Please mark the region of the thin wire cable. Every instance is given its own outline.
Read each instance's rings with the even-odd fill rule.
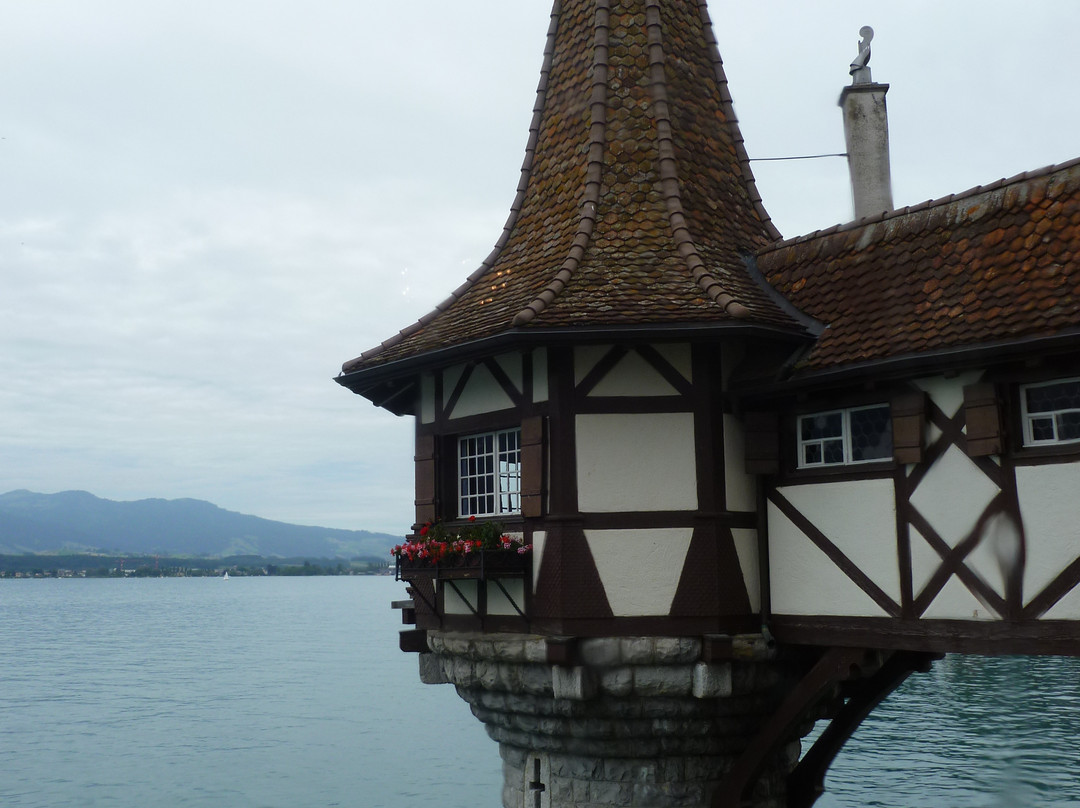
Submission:
[[[797,160],[814,159],[832,157],[849,157],[848,153],[830,153],[826,154],[821,154],[804,156],[788,157],[753,158],[749,158],[749,162],[770,161],[784,161]]]

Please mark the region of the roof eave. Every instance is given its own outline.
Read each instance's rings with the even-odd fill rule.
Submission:
[[[712,323],[650,324],[632,324],[616,326],[529,328],[512,329],[495,335],[402,358],[339,374],[334,380],[351,391],[396,414],[414,414],[415,404],[405,388],[415,385],[415,377],[422,371],[524,348],[610,342],[674,341],[678,340],[711,341],[724,337],[753,336],[802,343],[811,343],[816,337],[802,329],[733,321]]]
[[[1054,334],[942,348],[937,350],[864,361],[820,370],[796,371],[785,379],[764,384],[752,384],[744,386],[737,391],[740,395],[754,397],[768,397],[806,391],[815,388],[835,387],[871,379],[881,381],[961,370],[1029,357],[1035,352],[1050,354],[1080,348],[1080,326]]]

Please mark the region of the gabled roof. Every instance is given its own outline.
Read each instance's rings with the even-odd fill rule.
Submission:
[[[805,329],[747,273],[743,258],[779,237],[758,196],[732,105],[704,0],[555,0],[519,190],[500,240],[483,264],[435,310],[390,339],[342,366],[347,374],[504,334],[534,335],[544,329],[579,329],[692,324],[707,326],[758,325],[804,335]]]
[[[771,285],[802,311],[828,325],[799,367],[795,375],[818,375],[852,368],[987,347],[999,350],[1006,343],[1080,335],[1080,159],[966,191],[966,192],[765,247],[757,254],[757,264]]]

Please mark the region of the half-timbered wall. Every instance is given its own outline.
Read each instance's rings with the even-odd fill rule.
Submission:
[[[683,343],[581,345],[513,354],[452,366],[426,374],[419,386],[417,524],[436,518],[455,523],[455,438],[488,429],[507,429],[536,420],[543,426],[523,431],[542,435],[538,453],[523,454],[523,477],[532,476],[541,495],[537,506],[499,520],[534,546],[532,571],[529,619],[534,630],[580,634],[688,633],[743,629],[754,626],[761,599],[756,479],[741,468],[742,424],[725,409],[719,350]],[[459,619],[474,613],[482,599],[487,615],[513,611],[500,592],[443,588],[443,614]]]
[[[552,359],[551,383],[563,385],[557,395],[572,443],[553,447],[552,475],[561,472],[575,485],[561,497],[554,492],[561,481],[551,478],[553,516],[562,518],[547,531],[532,534],[534,546],[540,549],[536,581],[539,618],[564,629],[585,633],[630,633],[656,629],[677,633],[719,629],[724,620],[748,621],[759,596],[754,481],[739,474],[729,484],[725,469],[726,436],[719,354],[714,348],[680,343],[577,346]],[[730,419],[736,451],[740,437],[738,421]],[[735,515],[727,503],[730,494],[742,512]],[[558,371],[558,362],[571,364]],[[566,576],[577,583],[568,587]]]
[[[885,401],[909,393],[926,394],[921,459],[915,463],[892,462],[812,470],[796,468],[792,429],[784,440],[785,470],[772,479],[766,493],[771,611],[780,636],[837,640],[867,628],[860,617],[894,620],[895,627],[874,629],[894,637],[934,634],[966,637],[973,649],[1039,651],[1041,642],[1062,640],[1051,621],[1080,619],[1080,445],[1033,449],[1023,445],[1017,391],[1022,380],[1048,376],[993,369],[916,379],[879,394]],[[816,408],[812,396],[780,415],[791,422],[798,411]],[[819,409],[836,407],[835,393]]]

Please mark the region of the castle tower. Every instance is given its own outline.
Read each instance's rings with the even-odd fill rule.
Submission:
[[[505,806],[702,805],[760,722],[783,671],[761,634],[757,489],[742,461],[743,434],[724,392],[734,364],[752,361],[764,372],[814,335],[817,325],[785,303],[755,274],[749,255],[778,238],[756,191],[705,4],[696,0],[558,0],[554,5],[521,180],[505,229],[492,254],[436,311],[344,366],[338,382],[389,410],[416,416],[416,532],[433,523],[450,532],[494,520],[532,550],[519,565],[404,569],[411,588],[426,681],[452,681],[501,746],[506,768]],[[778,772],[795,762],[789,757],[771,764]]]
[[[1055,495],[1061,478],[1080,482],[1080,260],[1080,160],[898,211],[882,196],[859,221],[782,242],[757,195],[704,0],[555,0],[518,193],[493,252],[436,310],[343,366],[337,382],[381,407],[416,419],[416,511],[412,540],[397,570],[409,586],[401,648],[419,652],[422,681],[453,684],[501,749],[505,808],[810,806],[823,789],[824,772],[846,738],[884,696],[940,653],[1080,653],[1080,564],[1073,539],[1080,499]],[[867,69],[869,35],[864,33],[848,98],[856,118],[878,103]],[[831,723],[801,759],[799,738],[823,715]],[[888,190],[888,164],[877,159],[872,187]]]

